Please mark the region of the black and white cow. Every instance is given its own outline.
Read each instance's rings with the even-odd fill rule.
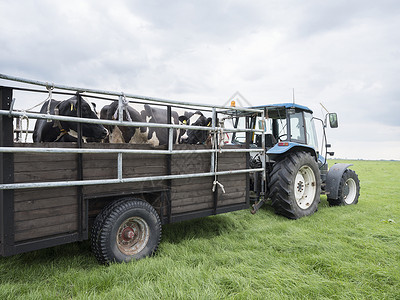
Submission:
[[[110,133],[109,138],[109,143],[123,143],[146,144],[150,144],[154,146],[164,145],[168,144],[168,128],[145,127],[117,126],[107,126]],[[167,116],[167,110],[162,108],[155,107],[145,104],[140,112],[129,105],[125,107],[123,114],[124,121],[140,122],[166,124],[168,123]],[[182,143],[199,144],[206,142],[208,131],[196,130],[187,130],[178,128],[173,130],[173,140],[174,144]],[[171,124],[179,124],[204,126],[211,125],[208,119],[204,117],[200,111],[193,113],[186,112],[180,117],[176,111],[171,111]],[[118,120],[118,102],[116,101],[103,107],[100,114],[101,118],[111,120]],[[128,118],[127,111],[130,113]]]
[[[193,144],[201,144],[205,143],[209,135],[209,131],[188,129],[183,134],[180,139],[180,143]],[[199,111],[197,111],[188,115],[180,116],[179,119],[180,123],[189,125],[198,126],[203,126],[212,127],[212,118],[207,118]]]
[[[61,121],[53,120],[50,122],[44,119],[38,119],[36,122],[33,134],[33,142],[77,142],[77,123],[69,121]],[[77,97],[75,96],[67,100],[59,101],[52,99],[50,103],[50,108],[49,113],[52,115],[59,115],[64,116],[77,117]],[[83,136],[91,141],[100,141],[107,136],[107,130],[102,124],[97,124],[81,123]],[[82,99],[81,103],[82,115],[83,118],[98,119],[97,115],[86,101]],[[40,113],[47,113],[49,103],[47,100],[41,108]]]

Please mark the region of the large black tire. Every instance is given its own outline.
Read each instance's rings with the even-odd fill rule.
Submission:
[[[348,205],[357,204],[360,193],[360,183],[357,175],[354,171],[350,169],[346,169],[342,176],[339,184],[338,195],[338,199],[333,199],[328,197],[328,201],[331,206]]]
[[[117,205],[122,202],[131,200],[133,199],[129,197],[125,197],[114,201],[106,205],[98,215],[97,215],[95,220],[91,229],[90,237],[91,245],[91,249],[94,255],[98,261],[102,264],[107,263],[104,261],[104,257],[102,254],[99,241],[99,235],[104,225],[105,220],[106,218],[114,208]]]
[[[155,209],[148,203],[139,199],[125,198],[106,207],[98,216],[93,226],[91,239],[92,241],[92,249],[96,257],[100,263],[107,264],[114,262],[127,262],[133,259],[137,260],[154,254],[158,247],[161,237],[161,221]]]
[[[317,210],[320,199],[321,180],[318,165],[314,158],[309,153],[303,152],[295,152],[287,155],[282,159],[276,162],[273,167],[270,177],[269,188],[269,196],[276,213],[291,219],[296,219],[313,214]]]

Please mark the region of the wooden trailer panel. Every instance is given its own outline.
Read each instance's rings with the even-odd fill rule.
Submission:
[[[172,180],[171,189],[171,194],[172,214],[179,214],[207,209],[214,209],[229,205],[247,204],[246,193],[246,174],[234,174],[218,176],[218,181],[224,185],[225,193],[218,186],[218,195],[214,195],[213,190],[214,177],[212,176]],[[202,154],[190,154],[174,155],[172,158],[172,174],[178,174],[201,173],[210,172],[211,164],[211,153],[206,153]],[[241,168],[246,169],[246,153],[218,153],[217,161],[218,171],[223,171],[236,170]],[[203,145],[175,145],[174,149],[178,150],[201,149],[211,149],[211,147]],[[226,149],[235,149],[240,148],[243,146],[225,146]]]
[[[19,242],[32,239],[72,232],[78,230],[78,194],[77,187],[57,187],[55,188],[26,189],[14,191],[14,238],[15,242]],[[48,182],[74,180],[77,180],[77,154],[35,153],[14,153],[14,183]],[[49,145],[43,144],[44,148]],[[33,147],[38,145],[28,145]]]
[[[82,186],[82,190],[84,199],[89,199],[89,204],[85,201],[80,205],[83,211],[79,212],[79,187],[64,187],[14,190],[14,205],[15,243],[37,238],[74,232],[78,231],[79,217],[86,231],[87,218],[94,218],[108,202],[112,200],[112,195],[130,195],[152,201],[150,202],[163,217],[167,217],[168,211],[166,199],[161,199],[161,191],[169,189],[168,180],[127,183]],[[170,180],[171,216],[187,213],[218,208],[231,205],[246,204],[246,174],[231,174],[218,177],[219,182],[224,185],[225,193],[218,187],[217,195],[212,191],[214,176]],[[73,181],[78,180],[78,154],[38,153],[15,153],[14,158],[14,183],[35,182]],[[123,154],[123,163],[122,168],[123,178],[134,177],[168,175],[168,155],[150,154]],[[83,172],[83,180],[117,179],[118,175],[118,155],[113,153],[100,154],[82,154]],[[171,154],[170,161],[171,174],[175,175],[210,172],[212,153]],[[246,168],[246,153],[218,153],[218,171],[226,171]],[[85,144],[83,148],[92,148],[153,149],[148,145],[108,144]],[[62,147],[73,148],[77,145],[73,143],[43,143],[39,144],[23,144],[19,146],[40,147]],[[205,145],[174,145],[174,149],[179,150],[212,149]],[[227,146],[231,148],[237,148],[241,146]],[[108,199],[98,200],[109,195]],[[146,191],[146,195],[140,194]]]

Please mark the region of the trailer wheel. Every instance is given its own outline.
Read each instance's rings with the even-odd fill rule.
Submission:
[[[297,219],[312,214],[317,210],[320,199],[320,194],[321,182],[320,175],[317,163],[311,155],[305,152],[296,152],[288,155],[274,164],[270,177],[269,188],[269,197],[272,201],[272,205],[276,213],[291,219]]]
[[[360,183],[357,175],[354,171],[350,169],[346,169],[341,178],[339,185],[338,195],[338,199],[332,199],[328,197],[329,206],[348,205],[357,204],[360,192]]]
[[[133,259],[140,259],[151,255],[157,250],[161,237],[161,221],[156,211],[151,205],[144,201],[136,199],[118,201],[118,202],[110,207],[104,214],[100,230],[98,230],[97,235],[92,237],[92,243],[96,244],[93,248],[98,250],[96,256],[100,263],[123,262],[127,262]]]
[[[105,263],[104,258],[101,251],[99,240],[99,235],[103,227],[106,218],[114,208],[117,205],[122,202],[132,200],[132,198],[122,198],[117,200],[110,203],[103,208],[101,212],[97,215],[95,220],[91,229],[90,237],[91,243],[91,249],[94,255],[99,262],[103,264]]]

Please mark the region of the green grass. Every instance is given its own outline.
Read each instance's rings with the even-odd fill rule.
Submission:
[[[342,207],[330,207],[323,196],[318,212],[312,216],[293,221],[276,215],[268,205],[255,215],[242,211],[170,225],[163,227],[163,238],[158,251],[154,257],[126,264],[117,264],[107,267],[98,265],[90,251],[88,242],[67,245],[0,259],[0,299],[225,299],[400,299],[400,162],[354,161],[353,169],[357,172],[361,181],[361,196],[357,205]]]

